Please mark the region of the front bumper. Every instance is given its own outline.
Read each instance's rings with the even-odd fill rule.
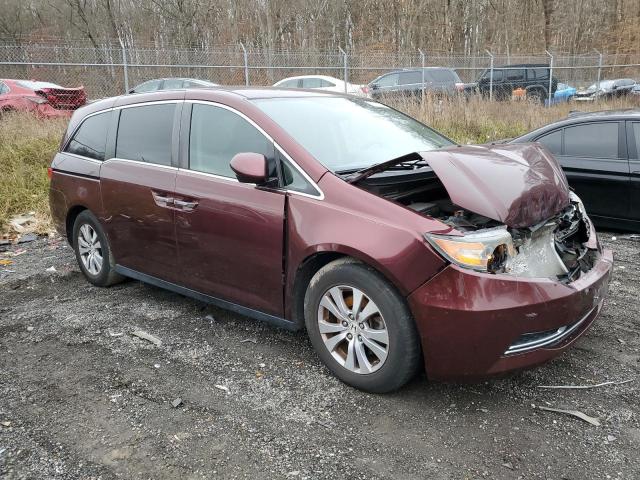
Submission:
[[[421,336],[426,371],[430,379],[438,380],[472,380],[541,364],[560,354],[587,330],[601,310],[607,291],[613,263],[613,256],[611,250],[604,250],[598,257],[593,268],[571,284],[564,284],[550,279],[526,278],[478,273],[450,265],[410,295],[408,301]]]

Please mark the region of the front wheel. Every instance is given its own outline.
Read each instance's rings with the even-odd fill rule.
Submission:
[[[123,277],[115,272],[115,261],[112,255],[107,238],[97,218],[89,210],[83,210],[76,219],[73,228],[73,245],[79,267],[88,281],[97,286],[105,287],[123,280]]]
[[[312,279],[305,295],[305,323],[311,341],[320,358],[336,377],[348,384],[367,392],[383,393],[398,389],[410,380],[417,372],[421,362],[421,352],[419,338],[413,319],[405,301],[381,275],[370,267],[351,259],[341,259],[330,263],[318,271]]]

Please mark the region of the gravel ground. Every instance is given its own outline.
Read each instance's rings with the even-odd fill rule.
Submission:
[[[473,385],[429,383],[423,375],[396,394],[368,395],[341,384],[320,364],[303,332],[289,333],[132,280],[105,290],[90,286],[80,274],[70,248],[57,237],[10,247],[0,258],[14,262],[0,268],[0,477],[9,479],[214,478],[300,478],[571,479],[640,478],[640,327],[638,315],[640,241],[627,235],[602,234],[603,242],[615,250],[616,264],[608,302],[595,326],[572,350],[544,367]],[[598,383],[631,379],[629,383],[586,390],[542,390],[539,385]],[[539,410],[537,406],[576,409],[601,420],[599,428],[569,415]],[[139,328],[163,340],[160,347],[130,334]]]

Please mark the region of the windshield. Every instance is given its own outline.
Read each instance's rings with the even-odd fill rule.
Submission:
[[[283,128],[312,155],[327,168],[335,172],[343,172],[361,169],[411,153],[432,150],[447,146],[453,145],[453,142],[426,126],[408,116],[382,104],[364,99],[322,96],[322,97],[255,99],[255,104]]]

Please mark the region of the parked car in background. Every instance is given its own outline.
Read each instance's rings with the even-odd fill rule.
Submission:
[[[304,76],[288,77],[277,82],[272,86],[282,88],[293,88],[316,89],[331,92],[344,93],[363,96],[364,92],[361,85],[352,84],[347,82],[345,87],[345,81],[330,76],[318,75],[308,75]]]
[[[130,95],[99,101],[79,110],[73,117],[51,167],[50,204],[54,224],[73,246],[80,269],[89,282],[104,287],[128,276],[291,329],[306,328],[317,355],[338,378],[366,391],[383,392],[401,387],[423,366],[431,379],[476,378],[535,365],[557,356],[585,333],[602,308],[612,267],[612,252],[602,249],[580,199],[571,191],[554,157],[540,145],[460,146],[412,118],[373,100],[324,92],[281,89],[205,89]]]
[[[163,78],[161,79],[155,79],[147,81],[129,90],[129,93],[147,93],[161,90],[165,90],[189,88],[206,88],[217,87],[220,85],[206,80],[190,78]]]
[[[565,172],[570,185],[580,197],[595,224],[606,228],[623,229],[640,231],[640,110],[624,110],[587,113],[574,112],[566,119],[543,127],[511,141],[513,143],[539,142],[554,154]]]
[[[576,87],[572,87],[567,84],[563,83],[558,83],[557,88],[553,96],[553,103],[560,103],[564,102],[571,101],[575,95],[577,91]]]
[[[630,92],[634,95],[640,95],[640,84],[636,83]]]
[[[69,116],[78,108],[86,104],[86,94],[83,87],[75,88],[65,88],[53,83],[29,80],[0,79],[0,112],[13,111],[28,111],[43,117]]]
[[[364,90],[367,95],[372,98],[399,96],[420,96],[424,92],[430,94],[445,95],[450,96],[463,92],[464,85],[456,71],[450,68],[438,67],[426,67],[422,68],[403,69],[390,72],[378,77],[367,85]]]
[[[576,101],[593,101],[597,99],[607,99],[619,97],[627,95],[631,93],[636,84],[635,80],[628,78],[622,78],[624,79],[604,80],[591,85],[586,89],[576,91],[575,98]]]
[[[493,72],[489,69],[485,70],[478,79],[475,89],[478,93],[488,97],[492,89],[493,98],[497,100],[510,100],[515,89],[523,89],[527,99],[543,103],[549,98],[550,69],[548,65],[542,64],[514,64],[494,68]],[[551,82],[551,97],[556,93],[558,84],[557,79],[553,78]],[[466,90],[474,89],[471,87]]]

